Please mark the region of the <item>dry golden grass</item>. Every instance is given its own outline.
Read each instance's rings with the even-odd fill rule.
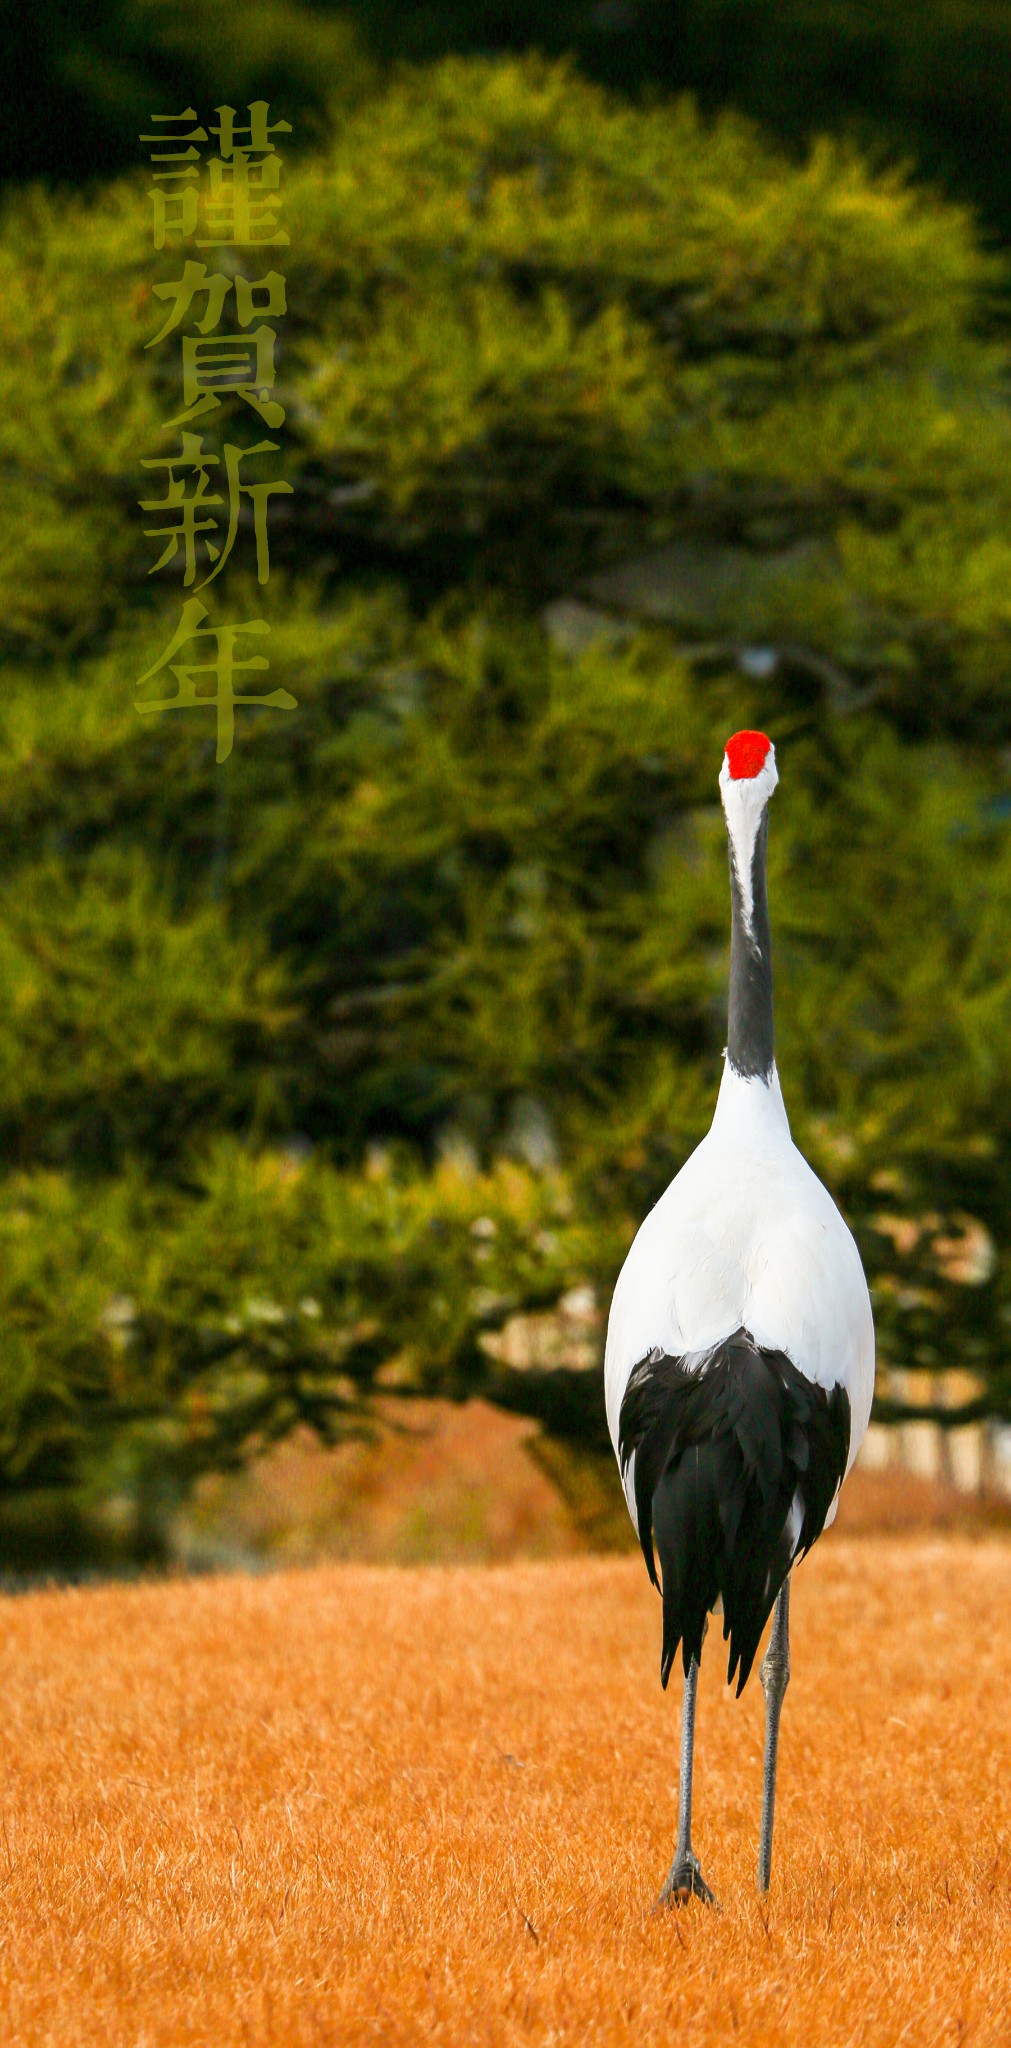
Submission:
[[[1011,2041],[1011,1545],[956,1536],[864,1539],[831,1535],[797,1574],[793,1607],[793,1679],[785,1709],[773,1890],[762,1908],[755,1897],[762,1699],[756,1683],[734,1703],[712,1635],[700,1685],[696,1845],[724,1912],[649,1915],[673,1847],[679,1707],[658,1689],[659,1605],[636,1558],[403,1571],[352,1565],[284,1575],[44,1593],[3,1603],[0,2041],[40,2048],[230,2048],[230,2044],[630,2042],[869,2044]]]

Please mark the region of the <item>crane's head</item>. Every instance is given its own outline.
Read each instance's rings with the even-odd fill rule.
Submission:
[[[746,730],[735,733],[727,742],[719,780],[733,864],[741,896],[741,907],[747,932],[752,937],[752,893],[755,850],[768,801],[778,782],[774,745],[762,732]]]
[[[725,750],[725,767],[720,781],[748,782],[760,778],[767,770],[771,770],[771,788],[776,785],[775,750],[768,736],[758,731],[744,730],[736,733],[728,740]]]

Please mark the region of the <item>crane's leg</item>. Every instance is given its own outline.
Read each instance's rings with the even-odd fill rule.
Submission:
[[[788,1575],[777,1598],[769,1647],[760,1669],[760,1674],[766,1705],[766,1725],[762,1811],[757,1881],[759,1893],[767,1892],[770,1880],[780,1714],[790,1675],[789,1640],[789,1605],[790,1579]]]
[[[692,1788],[696,1698],[699,1670],[698,1662],[693,1658],[684,1684],[679,1792],[679,1822],[676,1852],[669,1874],[656,1904],[657,1911],[662,1905],[681,1905],[694,1895],[709,1904],[715,1904],[713,1895],[702,1875],[700,1866],[691,1845]]]

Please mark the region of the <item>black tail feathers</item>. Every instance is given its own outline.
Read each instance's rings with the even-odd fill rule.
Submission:
[[[633,1453],[637,1527],[650,1576],[657,1584],[654,1539],[661,1564],[663,1601],[662,1685],[666,1686],[680,1642],[686,1674],[693,1658],[700,1659],[707,1615],[722,1595],[725,1635],[730,1641],[728,1684],[737,1676],[738,1695],[748,1679],[766,1621],[792,1562],[815,1542],[847,1465],[851,1411],[845,1389],[815,1387],[782,1352],[763,1349],[742,1329],[702,1360],[689,1363],[656,1350],[632,1370],[621,1407],[618,1450],[624,1472]]]

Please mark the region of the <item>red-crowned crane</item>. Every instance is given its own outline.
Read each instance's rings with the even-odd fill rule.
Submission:
[[[728,830],[732,911],[728,1033],[723,1075],[711,1129],[641,1225],[617,1281],[609,1319],[605,1367],[608,1422],[628,1505],[654,1585],[658,1552],[662,1579],[662,1684],[665,1688],[680,1644],[685,1677],[676,1855],[657,1904],[712,1898],[690,1840],[697,1673],[710,1612],[721,1598],[729,1667],[739,1695],[750,1673],[766,1621],[776,1607],[769,1647],[761,1668],[767,1722],[757,1887],[769,1885],[780,1712],[789,1676],[789,1573],[834,1516],[841,1484],[859,1449],[871,1413],[875,1331],[858,1247],[831,1198],[792,1142],[774,1057],[771,947],[766,871],[769,800],[778,781],[774,748],[764,733],[742,731],[728,741],[719,780]]]

